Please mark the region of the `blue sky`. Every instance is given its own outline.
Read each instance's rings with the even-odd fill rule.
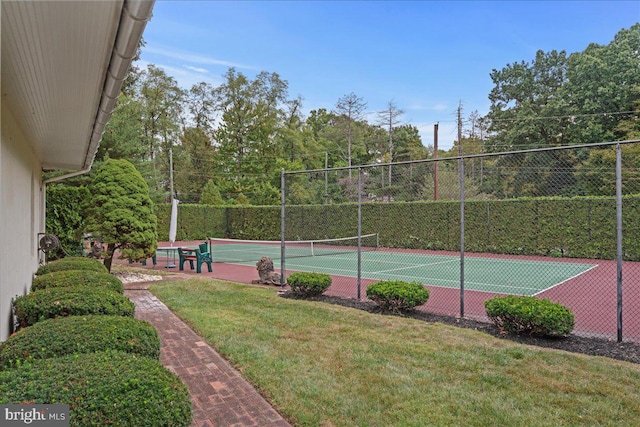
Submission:
[[[144,36],[146,43],[139,65],[151,63],[161,67],[185,89],[198,82],[221,83],[223,74],[231,67],[251,78],[261,71],[276,72],[289,83],[289,97],[302,96],[305,111],[322,108],[333,109],[339,98],[352,92],[366,100],[369,123],[376,122],[375,112],[383,110],[391,100],[406,113],[400,119],[419,128],[425,145],[433,145],[433,123],[440,122],[439,147],[450,148],[456,136],[455,111],[461,101],[465,116],[476,109],[483,116],[489,109],[488,95],[493,86],[489,75],[493,69],[501,69],[512,62],[532,61],[537,50],[564,50],[570,53],[582,51],[591,43],[608,44],[617,32],[640,21],[640,1],[265,1],[170,1],[156,0],[152,21],[148,23]]]

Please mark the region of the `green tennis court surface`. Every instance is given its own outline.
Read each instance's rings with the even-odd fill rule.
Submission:
[[[464,285],[467,290],[523,295],[534,295],[584,273],[598,265],[580,263],[543,261],[480,257],[465,255]],[[362,279],[415,281],[427,285],[454,288],[460,288],[460,258],[456,256],[392,252],[379,249],[375,251],[361,253]],[[357,277],[357,253],[324,254],[317,248],[314,255],[298,255],[290,259],[287,251],[286,270],[315,272],[346,276]],[[269,256],[274,260],[274,264],[279,268],[280,246],[267,247],[259,245],[253,248],[231,244],[212,247],[214,261],[231,262],[244,265],[252,265],[263,256]],[[239,252],[255,252],[253,261],[236,261]]]

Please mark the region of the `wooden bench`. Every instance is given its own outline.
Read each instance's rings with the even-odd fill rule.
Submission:
[[[196,272],[201,274],[202,263],[206,264],[209,272],[212,272],[212,260],[211,255],[207,252],[201,251],[200,248],[195,249],[178,247],[179,261],[179,270],[184,270],[184,263],[189,261],[189,265],[192,270],[194,269],[194,260],[196,263]]]

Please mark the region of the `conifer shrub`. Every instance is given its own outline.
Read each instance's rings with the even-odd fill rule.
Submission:
[[[100,272],[88,270],[63,270],[37,276],[32,282],[31,291],[56,287],[83,287],[100,288],[112,290],[122,294],[124,290],[123,284],[121,280],[111,274],[104,272]]]
[[[546,299],[531,297],[513,296],[498,297],[485,301],[485,308],[488,316],[495,325],[502,331],[523,335],[544,336],[565,336],[572,332],[574,325],[574,314],[566,307],[558,303],[554,303]]]
[[[38,268],[36,275],[41,275],[53,272],[67,270],[88,270],[106,273],[108,273],[107,269],[101,261],[93,258],[75,257],[68,257],[53,261],[52,261]]]
[[[332,282],[331,277],[327,274],[311,272],[313,273],[305,272],[296,272],[288,276],[287,281],[292,293],[297,296],[303,297],[320,296],[325,290],[329,288]]]
[[[15,298],[14,303],[14,312],[21,328],[29,326],[45,319],[78,315],[100,314],[105,315],[116,315],[133,317],[135,306],[128,298],[116,292],[103,289],[64,287],[58,288],[43,289]]]
[[[69,425],[73,427],[82,426],[104,426],[109,425],[125,427],[154,426],[189,426],[191,422],[191,403],[188,390],[177,375],[164,368],[159,361],[136,354],[112,351],[34,360],[11,369],[0,371],[0,404],[27,402],[37,404],[48,404],[59,403],[70,404]]]
[[[404,310],[410,310],[427,302],[429,295],[429,291],[420,283],[416,282],[394,281],[382,281],[372,284],[367,288],[366,293],[367,297],[379,305],[383,309],[390,310],[396,312]]]
[[[23,361],[56,357],[72,354],[79,354],[110,350],[117,350],[130,353],[135,353],[159,360],[160,350],[160,340],[156,329],[149,323],[145,321],[123,316],[95,315],[61,317],[44,320],[22,330],[8,338],[5,342],[0,343],[0,369],[13,366]]]

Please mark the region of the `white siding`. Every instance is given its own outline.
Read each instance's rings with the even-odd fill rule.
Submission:
[[[11,299],[17,295],[22,295],[28,292],[31,284],[32,277],[38,266],[37,233],[43,232],[43,200],[41,178],[41,168],[32,149],[32,145],[24,136],[7,105],[2,103],[1,110],[0,155],[0,341],[5,341],[11,331]]]

